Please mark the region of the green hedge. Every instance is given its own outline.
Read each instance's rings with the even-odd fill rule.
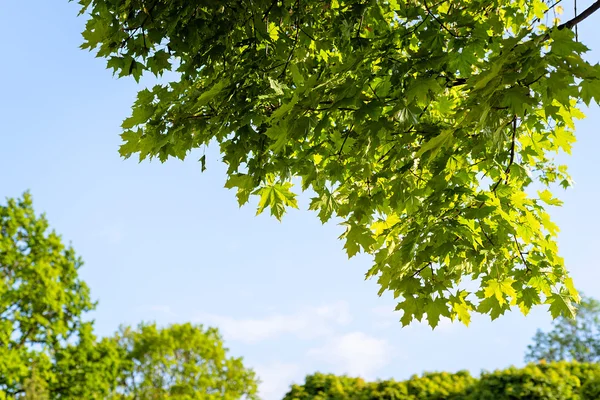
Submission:
[[[456,373],[427,373],[421,376],[413,376],[409,380],[398,382],[393,380],[373,382],[366,382],[359,378],[321,374],[307,376],[304,385],[293,385],[283,400],[522,400],[600,400],[600,364],[588,364],[561,362],[548,364],[530,364],[521,369],[513,368],[492,372],[485,372],[478,378],[474,378],[467,372],[463,371]]]

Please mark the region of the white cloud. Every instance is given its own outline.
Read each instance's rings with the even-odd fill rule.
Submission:
[[[393,349],[386,340],[377,338],[370,336],[363,332],[353,332],[341,336],[332,338],[324,346],[311,349],[308,354],[316,359],[330,363],[335,368],[334,372],[367,378],[374,378],[375,373],[380,369],[389,363],[392,355]]]
[[[292,382],[295,379],[301,378],[301,372],[299,366],[295,364],[289,364],[277,362],[269,365],[261,365],[254,368],[261,382],[259,388],[259,393],[262,400],[279,400],[288,392]]]
[[[319,307],[309,308],[293,314],[274,314],[261,318],[244,318],[238,319],[226,316],[211,314],[203,314],[194,320],[205,324],[217,326],[227,340],[234,340],[248,343],[252,343],[277,337],[287,334],[293,335],[301,339],[311,339],[330,335],[334,333],[335,326],[348,324],[352,319],[346,302],[340,302]]]

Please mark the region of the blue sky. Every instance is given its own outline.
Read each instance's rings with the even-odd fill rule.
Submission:
[[[122,160],[118,154],[120,123],[128,114],[138,88],[133,80],[116,80],[92,54],[78,49],[84,18],[77,18],[78,5],[64,1],[33,0],[0,2],[0,34],[3,38],[2,93],[0,100],[0,198],[16,197],[29,188],[37,211],[46,213],[52,226],[75,247],[86,263],[81,273],[100,305],[94,315],[98,334],[111,335],[119,325],[154,320],[161,324],[189,321],[220,327],[232,354],[242,356],[263,378],[261,389],[265,400],[280,399],[291,382],[300,382],[306,374],[321,371],[365,376],[370,379],[393,377],[400,380],[422,371],[467,369],[476,372],[522,364],[524,351],[536,329],[549,326],[550,318],[543,306],[525,318],[515,312],[491,323],[486,317],[476,317],[469,328],[444,322],[436,331],[418,323],[402,330],[390,296],[377,297],[377,283],[362,279],[371,262],[365,255],[348,261],[337,238],[343,229],[333,223],[322,226],[314,213],[306,211],[307,197],[301,198],[301,210],[290,212],[281,224],[267,215],[255,217],[252,205],[239,209],[233,192],[224,189],[224,168],[214,151],[208,153],[208,170],[202,174],[195,153],[184,162],[170,161],[165,164]],[[597,253],[600,244],[598,203],[600,198],[598,158],[600,114],[595,106],[578,126],[578,141],[568,161],[576,186],[560,195],[566,205],[551,213],[562,229],[558,245],[579,288],[588,294],[600,297],[600,274]],[[594,16],[580,26],[580,37],[593,48],[600,16]],[[596,63],[600,52],[590,52],[587,57]]]

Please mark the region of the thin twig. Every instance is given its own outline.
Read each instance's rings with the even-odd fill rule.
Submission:
[[[353,129],[354,125],[354,123],[347,132],[345,136],[341,146],[337,154],[338,156],[338,160],[341,156],[341,154],[348,138]]]
[[[369,88],[370,88],[374,95],[377,99],[377,100],[381,101],[381,100],[369,82],[368,84]]]
[[[508,180],[508,176],[511,167],[514,162],[515,152],[516,139],[517,123],[517,118],[515,115],[512,121],[513,126],[512,139],[511,141],[510,156],[509,162],[505,170],[505,185]],[[502,181],[501,177],[492,188],[492,192],[495,192],[498,187]]]
[[[577,8],[577,0],[574,0],[574,16],[576,16],[578,15]],[[575,36],[577,42],[578,40],[578,28],[579,27],[575,26]]]
[[[263,16],[262,20],[265,21],[268,17],[269,14],[273,7],[277,4],[278,0],[273,0],[271,4],[266,11]]]
[[[428,264],[426,264],[426,265],[415,272],[412,276],[413,278],[417,275],[419,274],[430,265]]]
[[[431,11],[428,6],[426,1],[424,0],[423,2],[424,6],[427,11],[429,15],[431,15],[438,24],[445,30],[449,33],[456,38],[458,38],[462,37],[453,32],[442,23]]]
[[[530,272],[530,269],[528,264],[526,260],[516,237],[516,236],[513,235],[513,238],[522,261],[523,261],[524,265],[526,268],[527,272]]]

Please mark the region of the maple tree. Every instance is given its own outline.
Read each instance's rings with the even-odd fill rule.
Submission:
[[[565,165],[556,165],[554,154],[571,151],[576,120],[584,116],[578,107],[600,99],[600,66],[592,65],[581,56],[589,49],[577,40],[572,29],[600,8],[599,1],[564,23],[551,16],[561,14],[559,2],[536,0],[465,0],[461,1],[365,0],[239,0],[224,2],[201,0],[78,0],[88,18],[82,47],[96,52],[118,76],[133,76],[137,81],[146,71],[169,81],[139,91],[131,116],[123,122],[121,156],[148,159],[186,158],[193,150],[217,144],[227,169],[226,188],[235,189],[241,206],[253,195],[259,196],[258,212],[268,209],[279,220],[288,207],[298,207],[293,182],[314,195],[309,207],[324,222],[338,217],[346,228],[342,236],[349,257],[363,251],[374,256],[374,265],[365,276],[377,277],[382,292],[391,291],[397,299],[403,325],[425,317],[433,328],[443,316],[469,323],[474,311],[496,318],[516,305],[527,315],[532,306],[545,303],[554,317],[572,314],[579,297],[556,247],[557,226],[552,222],[546,208],[562,204],[551,190],[572,185]],[[206,168],[205,154],[198,161]],[[474,290],[464,282],[477,282]]]

